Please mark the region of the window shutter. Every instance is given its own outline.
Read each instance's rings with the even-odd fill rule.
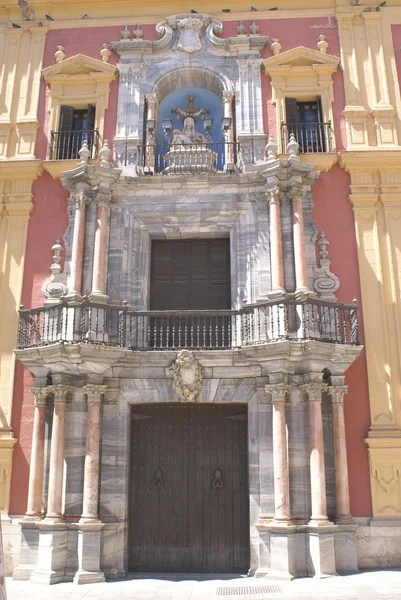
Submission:
[[[63,132],[72,131],[73,127],[73,120],[74,108],[67,106],[61,106],[60,117],[59,130]]]
[[[95,118],[96,106],[94,105],[89,104],[88,107],[88,130],[94,130],[95,126]]]
[[[295,132],[295,126],[297,122],[297,100],[294,98],[285,98],[286,115],[285,122],[289,125],[288,130],[289,133]]]

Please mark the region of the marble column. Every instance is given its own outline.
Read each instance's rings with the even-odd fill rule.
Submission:
[[[288,457],[286,421],[286,397],[290,390],[289,386],[283,383],[265,385],[266,392],[271,394],[273,411],[272,420],[273,456],[274,486],[274,492],[275,506],[274,521],[281,524],[290,523],[291,519],[290,504],[289,476]]]
[[[249,92],[251,88],[249,80],[250,64],[248,59],[239,59],[237,61],[239,69],[240,92],[241,102],[241,113],[240,115],[241,119],[238,124],[238,133],[250,134],[250,103]]]
[[[75,209],[75,217],[73,234],[70,269],[70,273],[67,284],[69,295],[81,295],[82,287],[82,272],[84,245],[85,225],[85,210],[89,200],[84,193],[81,193],[72,197]]]
[[[347,393],[347,386],[343,385],[341,386],[329,386],[328,392],[331,399],[332,409],[334,449],[335,482],[336,504],[336,513],[335,522],[338,524],[352,524],[353,520],[351,515],[350,506],[348,470],[346,442],[344,412],[344,397]]]
[[[296,292],[303,294],[308,291],[307,267],[304,228],[303,209],[302,204],[305,193],[304,188],[293,188],[290,192],[290,196],[292,200],[293,226],[294,260],[295,264]]]
[[[322,393],[327,390],[327,385],[322,383],[311,383],[301,386],[302,392],[308,397],[309,403],[310,429],[310,469],[311,491],[311,505],[312,511],[310,523],[314,525],[329,523],[327,512],[325,469],[323,427],[322,412]]]
[[[30,468],[28,494],[27,511],[23,521],[36,521],[41,519],[42,513],[43,466],[44,462],[45,428],[46,418],[47,400],[49,393],[49,389],[45,387],[41,388],[32,388],[31,392],[35,400],[35,407],[33,428],[32,441],[32,448],[30,462]]]
[[[48,492],[48,501],[47,512],[45,520],[46,523],[63,523],[62,508],[63,480],[64,468],[65,429],[66,419],[66,406],[67,398],[74,393],[74,388],[66,385],[55,385],[48,388],[49,392],[54,394],[54,408],[52,430],[50,454],[49,479]]]
[[[230,91],[223,91],[222,95],[223,103],[223,114],[224,118],[231,118],[231,125],[226,134],[226,140],[227,144],[226,151],[226,157],[225,162],[227,166],[228,163],[233,164],[234,162],[234,149],[233,144],[234,140],[233,111],[232,109],[234,96],[234,92]]]
[[[282,241],[281,214],[280,204],[282,196],[282,193],[277,186],[276,188],[267,191],[267,196],[269,205],[270,235],[271,272],[272,291],[281,293],[285,291],[284,284],[283,246]]]
[[[87,384],[83,389],[84,393],[87,397],[88,409],[86,436],[85,464],[84,471],[83,510],[80,523],[94,522],[98,520],[98,497],[99,475],[100,428],[101,397],[105,392],[107,386]]]
[[[88,384],[83,388],[88,404],[88,411],[86,431],[86,442],[84,476],[83,503],[83,510],[78,529],[78,570],[74,578],[75,583],[92,583],[105,581],[104,574],[100,568],[101,534],[104,524],[99,521],[98,514],[99,463],[100,445],[101,410],[101,398],[105,391],[107,386]]]
[[[145,165],[150,167],[153,171],[155,167],[155,151],[154,144],[155,146],[156,117],[157,97],[157,93],[150,93],[145,95],[147,103],[147,120],[154,120],[154,129],[150,129],[147,127],[147,123],[145,123],[146,131],[146,145],[147,147],[145,153]]]
[[[93,272],[91,296],[95,296],[98,300],[101,298],[106,298],[106,256],[108,236],[108,223],[110,207],[110,196],[103,194],[96,195],[97,209],[97,215],[94,248]]]

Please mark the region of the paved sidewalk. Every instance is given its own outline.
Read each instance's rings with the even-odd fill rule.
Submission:
[[[332,577],[320,580],[308,578],[298,579],[291,582],[265,579],[245,578],[231,578],[220,576],[210,577],[191,575],[181,577],[167,576],[126,580],[93,585],[77,585],[70,583],[48,586],[17,581],[7,578],[7,600],[163,600],[224,600],[234,597],[243,600],[331,599],[329,600],[401,600],[401,569],[399,570],[374,571],[343,577]]]

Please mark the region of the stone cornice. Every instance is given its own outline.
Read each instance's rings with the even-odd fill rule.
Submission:
[[[32,182],[36,180],[43,172],[43,165],[41,160],[33,159],[27,160],[0,160],[0,180],[16,180],[21,181],[28,180]]]
[[[66,76],[71,77],[79,75],[103,74],[107,76],[106,78],[110,81],[114,79],[118,72],[116,66],[109,64],[97,59],[91,58],[85,55],[80,54],[69,58],[67,58],[60,62],[45,68],[41,71],[46,82],[50,83],[59,76]]]
[[[365,149],[360,151],[344,151],[339,153],[339,165],[347,171],[358,170],[362,171],[381,170],[398,170],[401,163],[401,148],[393,149],[376,149],[369,150]]]
[[[274,73],[280,73],[284,70],[289,71],[294,70],[298,73],[305,72],[309,72],[313,69],[317,68],[321,72],[326,72],[331,75],[336,71],[340,62],[340,58],[333,55],[323,53],[319,51],[302,46],[283,52],[277,55],[269,57],[263,60],[263,69],[265,73],[270,76]]]

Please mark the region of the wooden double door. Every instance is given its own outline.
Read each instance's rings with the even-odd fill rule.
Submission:
[[[129,558],[130,570],[148,572],[212,572],[245,573],[249,567],[249,506],[247,444],[247,410],[245,405],[173,404],[142,405],[132,408],[132,423]]]

